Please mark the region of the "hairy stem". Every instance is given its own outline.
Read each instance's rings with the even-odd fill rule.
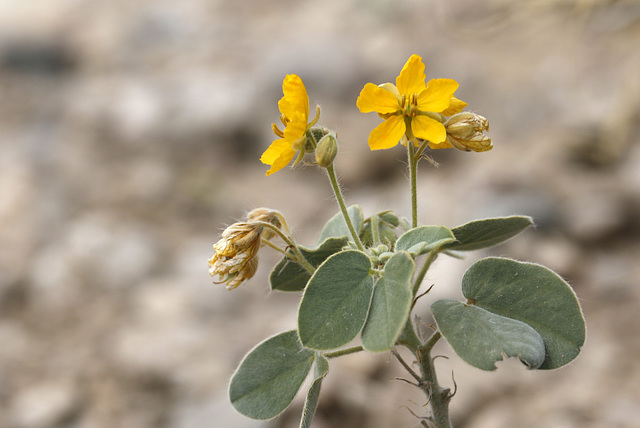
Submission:
[[[408,160],[410,176],[411,196],[412,222],[412,228],[416,228],[418,223],[417,218],[417,162],[414,144],[413,141],[407,141]]]
[[[416,333],[413,325],[411,321],[407,320],[405,327],[397,343],[406,347],[413,352],[416,356],[420,365],[420,376],[418,380],[418,388],[422,390],[426,396],[431,409],[431,422],[435,428],[452,428],[449,416],[449,404],[451,397],[450,390],[439,385],[432,357],[431,356],[431,351],[436,342],[441,338],[441,334],[437,331],[430,337],[428,341],[422,344]],[[410,373],[415,377],[415,372],[410,369]]]
[[[296,244],[293,239],[284,233],[277,227],[271,223],[262,221],[253,222],[269,228],[275,232],[281,239],[287,243],[296,256],[296,262],[297,262],[306,269],[309,273],[313,274],[315,272],[315,268],[308,262]]]
[[[359,352],[363,350],[363,346],[354,346],[356,347],[352,347],[339,350],[325,354],[322,355],[328,359],[330,359]]]
[[[350,218],[338,183],[333,165],[332,164],[326,168],[334,193],[340,207],[343,216],[349,230],[355,243],[359,250],[364,252],[365,249],[356,231]]]
[[[415,297],[421,285],[428,270],[437,257],[439,253],[438,248],[437,248],[429,252],[427,257],[419,273],[416,277],[413,287],[413,296]]]

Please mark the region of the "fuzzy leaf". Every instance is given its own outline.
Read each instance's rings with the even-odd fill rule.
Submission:
[[[302,417],[300,425],[300,428],[311,428],[311,424],[318,404],[320,390],[323,378],[325,377],[329,370],[329,364],[327,359],[322,355],[316,352],[316,358],[314,366],[314,379],[307,393],[304,404]]]
[[[352,239],[351,234],[341,212],[339,212],[331,218],[325,225],[321,232],[318,240],[318,244],[323,243],[327,238],[334,237],[338,238],[347,236],[350,240]],[[362,210],[359,205],[352,205],[346,209],[348,213],[356,232],[358,235],[361,233],[363,225],[363,215]]]
[[[263,420],[272,418],[278,415],[290,404],[309,372],[316,354],[310,350],[302,348],[299,342],[297,332],[293,330],[273,336],[258,345],[246,355],[231,379],[229,391],[230,400],[237,411],[250,418]]]
[[[452,229],[456,242],[449,243],[444,247],[448,250],[463,251],[472,251],[497,245],[515,236],[533,224],[531,217],[525,216],[508,216],[510,217],[492,218],[472,221]]]
[[[404,326],[410,310],[412,301],[411,281],[415,265],[409,254],[405,252],[397,252],[389,259],[384,268],[384,276],[378,280],[374,287],[373,297],[367,320],[362,332],[362,342],[365,349],[372,352],[379,352],[391,349],[394,345]]]
[[[316,271],[310,280],[304,292],[298,314],[298,329],[301,341],[305,347],[316,350],[323,350],[334,349],[346,344],[356,337],[364,325],[371,301],[373,292],[373,279],[370,275],[371,263],[368,257],[360,251],[350,250],[337,253],[328,258]]]
[[[303,267],[286,256],[273,268],[269,279],[272,290],[287,291],[303,291],[312,275]],[[349,240],[345,237],[340,238],[327,238],[321,245],[314,249],[307,248],[300,246],[300,250],[310,264],[317,267],[331,255],[342,250]],[[292,254],[291,250],[287,251]]]
[[[457,354],[465,361],[475,367],[485,370],[491,371],[496,369],[495,362],[503,360],[503,355],[519,358],[527,366],[531,368],[537,368],[543,363],[545,356],[545,345],[539,333],[531,327],[523,322],[495,314],[481,308],[464,304],[456,300],[445,299],[434,302],[430,307],[439,329]]]
[[[404,250],[416,256],[427,253],[435,248],[455,242],[455,238],[451,230],[443,226],[419,226],[408,231],[399,237],[396,243],[396,251]]]
[[[552,369],[560,367],[572,361],[579,353],[586,337],[585,322],[576,295],[570,286],[554,272],[543,266],[532,263],[526,263],[504,258],[486,258],[477,262],[468,269],[462,280],[463,295],[477,306],[496,314],[524,322],[534,328],[543,338],[546,350],[546,357],[540,369]]]

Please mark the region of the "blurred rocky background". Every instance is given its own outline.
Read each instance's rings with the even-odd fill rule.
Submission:
[[[461,83],[457,95],[490,120],[494,150],[483,154],[442,151],[433,153],[439,169],[423,162],[419,171],[420,221],[452,227],[475,218],[516,214],[532,214],[538,226],[504,245],[462,261],[440,257],[427,279],[436,296],[460,297],[459,283],[465,268],[482,255],[494,254],[543,263],[563,275],[576,288],[590,330],[582,355],[569,366],[550,372],[528,372],[517,362],[507,361],[491,374],[464,365],[443,342],[439,361],[441,383],[459,386],[451,410],[457,428],[640,428],[640,341],[638,315],[640,301],[640,3],[628,0],[463,1],[325,0],[321,1],[203,0],[0,0],[0,428],[115,428],[160,427],[191,428],[296,428],[302,399],[275,421],[255,422],[236,414],[227,399],[227,382],[243,355],[265,337],[294,327],[298,295],[269,292],[266,277],[277,256],[265,249],[257,276],[232,293],[211,282],[206,264],[221,230],[257,206],[282,210],[301,243],[312,244],[324,221],[337,211],[325,176],[315,168],[286,169],[267,178],[258,157],[274,137],[269,125],[276,120],[283,76],[298,73],[306,83],[312,105],[322,104],[322,124],[337,130],[341,146],[337,167],[349,203],[358,202],[367,214],[391,208],[410,214],[403,149],[369,152],[366,135],[379,121],[375,114],[361,115],[354,105],[364,83],[393,81],[409,55],[419,53],[427,66],[427,78],[450,77]],[[405,374],[389,354],[355,355],[335,360],[324,387],[315,427],[377,428],[421,426],[411,412],[425,416],[424,396],[396,378]],[[417,310],[428,321],[429,298]]]

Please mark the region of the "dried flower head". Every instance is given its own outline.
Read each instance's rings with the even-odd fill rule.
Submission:
[[[222,234],[222,238],[214,246],[215,253],[209,261],[209,274],[212,276],[218,276],[220,280],[219,283],[227,283],[226,288],[230,290],[235,288],[244,281],[249,279],[255,274],[258,264],[257,253],[261,244],[261,236],[265,227],[257,223],[243,222],[239,222],[228,227]]]

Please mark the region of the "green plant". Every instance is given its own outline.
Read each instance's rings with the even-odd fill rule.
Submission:
[[[466,363],[483,370],[494,370],[504,356],[517,358],[530,369],[554,369],[569,363],[578,355],[585,339],[585,323],[575,293],[563,279],[544,266],[503,258],[483,258],[466,271],[461,286],[466,301],[446,299],[434,301],[430,308],[437,325],[425,340],[411,319],[416,300],[429,292],[420,293],[423,280],[434,260],[441,255],[457,257],[504,242],[532,225],[531,217],[515,216],[476,220],[454,228],[418,224],[416,178],[418,162],[426,157],[429,149],[456,148],[465,151],[486,151],[492,148],[485,117],[462,111],[466,104],[453,96],[458,84],[451,79],[434,79],[425,84],[423,61],[416,54],[410,58],[394,84],[365,85],[356,104],[362,112],[377,112],[384,121],[368,137],[371,149],[387,149],[402,143],[407,149],[411,194],[412,219],[408,220],[389,210],[365,217],[359,205],[346,206],[332,165],[338,150],[335,133],[316,124],[321,111],[317,107],[315,119],[309,122],[308,96],[301,78],[290,74],[283,82],[284,96],[279,103],[284,131],[272,126],[278,137],[260,159],[271,167],[267,176],[285,167],[298,154],[295,164],[303,161],[306,154],[314,153],[316,165],[325,169],[341,210],[326,223],[314,248],[301,246],[295,241],[281,212],[261,207],[248,213],[246,221],[229,226],[215,246],[215,255],[209,260],[210,272],[233,289],[256,273],[258,249],[265,244],[283,253],[268,279],[273,290],[302,293],[296,328],[267,339],[248,353],[231,379],[229,394],[235,409],[249,417],[259,419],[274,418],[288,406],[310,373],[313,380],[308,391],[300,427],[311,427],[323,378],[328,374],[330,359],[357,352],[391,352],[416,381],[415,385],[425,392],[432,413],[421,420],[423,426],[451,427],[448,408],[453,392],[439,385],[431,352],[434,344],[443,337]],[[421,368],[415,372],[394,349],[399,346],[409,348]],[[286,243],[285,249],[272,242],[276,236]],[[360,345],[344,348],[360,335]]]

